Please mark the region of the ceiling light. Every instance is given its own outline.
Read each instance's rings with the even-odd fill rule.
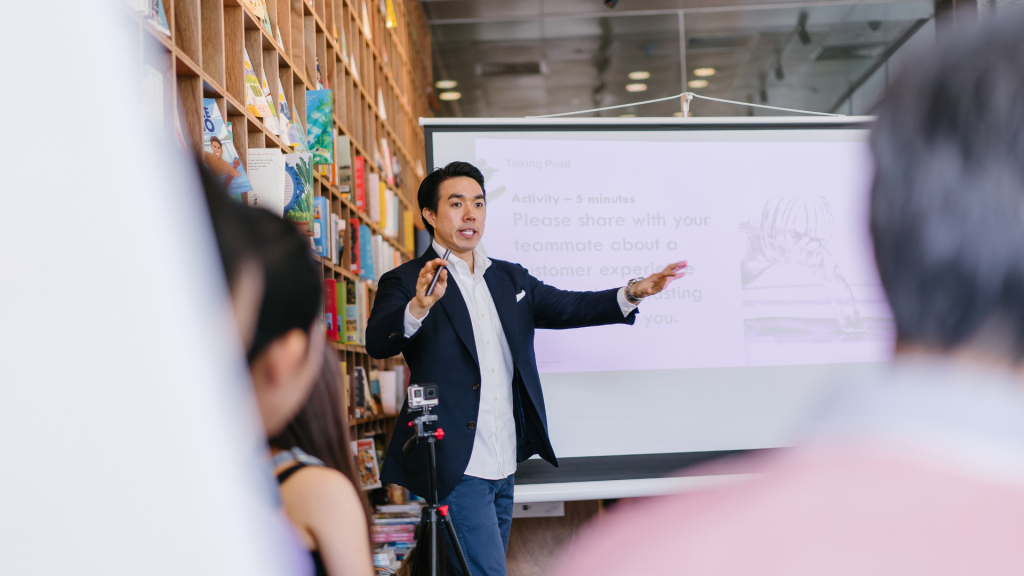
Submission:
[[[641,92],[647,90],[647,85],[643,83],[633,83],[625,86],[625,89],[629,92]]]
[[[651,74],[647,71],[633,71],[628,74],[628,78],[631,80],[645,80],[650,78]]]
[[[706,80],[702,79],[696,79],[688,82],[687,85],[690,88],[698,89],[707,87],[710,83]]]
[[[435,85],[438,89],[445,90],[449,90],[454,88],[458,85],[457,81],[453,80],[440,80],[435,83]]]
[[[453,101],[461,99],[461,93],[457,91],[446,91],[440,93],[439,96],[440,100],[447,101]]]
[[[698,77],[708,77],[712,76],[716,74],[716,69],[711,67],[704,67],[702,68],[698,68],[693,71],[694,75]]]

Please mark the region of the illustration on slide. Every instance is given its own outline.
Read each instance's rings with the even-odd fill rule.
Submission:
[[[490,186],[491,178],[499,169],[490,166],[487,160],[483,158],[477,158],[476,165],[483,175],[487,190],[487,199],[488,203],[498,199],[506,192],[506,186],[502,185],[493,188]]]
[[[770,199],[764,204],[759,224],[745,223],[740,225],[740,230],[747,238],[745,253],[741,261],[741,275],[745,304],[757,316],[745,318],[747,338],[765,337],[778,341],[816,341],[857,340],[872,336],[872,327],[888,333],[889,322],[862,318],[854,291],[844,275],[842,266],[830,249],[834,225],[833,211],[829,200],[821,195],[805,194],[794,196],[781,196]],[[780,298],[772,289],[772,285],[779,288],[788,284],[788,296]],[[773,281],[758,283],[759,279],[774,270]],[[762,288],[757,294],[747,292],[748,288]],[[828,305],[820,306],[822,291]],[[768,310],[776,314],[765,315]]]

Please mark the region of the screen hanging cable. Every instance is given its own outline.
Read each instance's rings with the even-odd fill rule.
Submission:
[[[638,106],[677,99],[681,99],[683,103],[683,111],[688,114],[689,104],[693,98],[750,107],[812,115],[834,117],[841,117],[846,115],[839,114],[818,112],[763,105],[704,96],[691,92],[684,92],[677,95],[645,101],[578,111],[535,116],[527,116],[527,118],[550,118],[582,114],[629,107]]]

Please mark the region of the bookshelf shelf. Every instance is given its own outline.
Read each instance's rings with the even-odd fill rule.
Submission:
[[[191,150],[202,151],[203,98],[215,100],[224,119],[232,124],[232,142],[244,166],[249,166],[249,149],[278,148],[287,153],[294,151],[247,107],[243,60],[247,54],[258,78],[264,73],[276,106],[278,81],[286,101],[304,124],[306,116],[306,91],[317,89],[317,75],[334,96],[333,120],[338,133],[349,138],[351,155],[365,158],[365,171],[387,179],[382,140],[386,139],[398,169],[393,186],[399,215],[397,234],[386,235],[385,227],[363,212],[332,178],[316,173],[314,181],[314,196],[326,198],[331,211],[347,224],[354,219],[382,237],[403,262],[413,258],[404,212],[409,212],[417,227],[423,227],[415,195],[425,167],[424,139],[417,118],[431,115],[427,95],[431,76],[429,30],[420,0],[392,0],[397,26],[388,28],[378,0],[263,0],[271,30],[267,30],[258,11],[259,0],[163,0],[169,34],[160,30],[147,16],[136,11],[137,0],[123,0],[124,11],[139,28],[139,62],[163,76],[159,102],[168,134],[180,133]],[[401,357],[379,360],[370,359],[364,346],[334,342],[351,382],[356,368],[388,370],[405,362]],[[320,258],[324,279],[355,282],[361,280],[352,270],[347,229],[344,254],[336,264],[331,258]],[[350,420],[355,437],[373,433],[390,434],[394,416]],[[366,282],[367,310],[372,306],[376,283]],[[348,406],[353,406],[354,394],[350,390]]]

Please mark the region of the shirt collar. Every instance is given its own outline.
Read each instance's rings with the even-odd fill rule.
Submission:
[[[479,242],[473,252],[474,262],[474,274],[470,276],[468,263],[464,261],[453,253],[449,260],[449,272],[459,278],[467,279],[471,277],[481,277],[492,262],[487,255],[482,242]],[[432,241],[432,247],[439,257],[443,256],[446,250],[435,240]]]

